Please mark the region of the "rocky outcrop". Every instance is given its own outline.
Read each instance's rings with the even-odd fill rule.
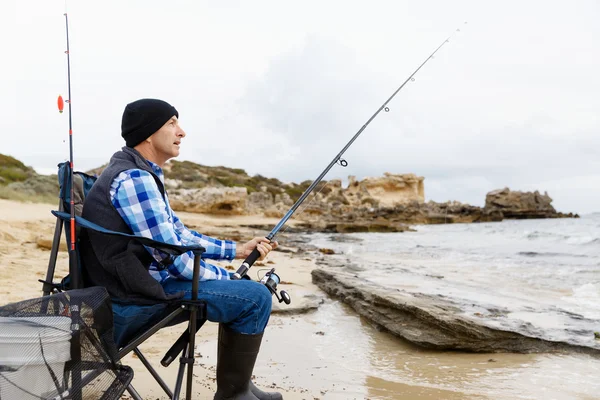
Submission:
[[[363,200],[358,204],[349,199],[348,193],[330,194],[326,197],[318,198],[308,205],[301,217],[309,229],[332,232],[399,231],[406,230],[406,224],[430,224],[494,222],[506,219],[579,217],[576,215],[559,213],[551,205],[552,200],[547,194],[541,195],[537,192],[511,192],[508,188],[488,193],[485,207],[483,208],[454,201],[439,203],[431,201],[424,203],[418,200],[397,202],[392,205],[383,205],[367,195],[364,190],[358,190],[354,193],[363,193]]]
[[[431,201],[426,204],[425,211],[425,221],[422,223],[433,224],[458,223],[487,222],[497,222],[503,219],[502,213],[495,210],[489,210],[456,201],[452,201],[441,203]]]
[[[505,219],[553,218],[574,217],[578,216],[556,212],[547,193],[511,191],[507,188],[493,191],[487,194],[485,208],[454,201],[439,203],[431,201],[424,203],[422,199],[422,178],[411,174],[397,175],[387,174],[384,178],[368,178],[359,182],[350,177],[349,188],[343,189],[340,180],[329,181],[326,186],[315,189],[314,198],[310,196],[293,218],[303,221],[297,227],[312,231],[347,233],[352,232],[401,232],[408,229],[408,224],[436,224],[486,222],[501,221]],[[249,194],[246,187],[210,187],[199,189],[181,189],[176,181],[169,181],[170,201],[175,210],[227,215],[262,214],[268,217],[282,218],[295,201],[283,190],[274,195],[264,187]]]
[[[558,213],[551,204],[552,200],[547,193],[510,191],[507,187],[487,194],[485,208],[453,201],[442,203],[424,202],[424,178],[413,174],[397,174],[385,173],[383,177],[372,177],[359,180],[349,175],[349,185],[344,189],[341,180],[321,181],[293,217],[302,221],[299,227],[312,231],[339,232],[400,232],[408,229],[407,224],[434,224],[502,221],[507,218],[543,218],[576,217],[576,215]],[[168,171],[173,174],[184,174],[182,179],[167,179],[166,183],[170,194],[171,204],[175,210],[228,215],[251,214],[262,214],[268,217],[281,218],[286,214],[295,201],[312,182],[283,184],[275,179],[256,176],[251,178],[242,171],[220,167],[205,167],[185,162],[173,164]],[[192,177],[196,183],[226,185],[231,183],[235,186],[202,187],[195,189],[185,188]]]
[[[501,212],[493,210],[487,210],[474,206],[457,202],[436,203],[436,202],[421,203],[415,201],[407,203],[400,203],[393,206],[381,207],[373,207],[369,205],[358,206],[321,202],[312,202],[300,217],[304,221],[303,226],[310,230],[341,233],[350,232],[396,232],[408,230],[408,224],[435,224],[485,222],[500,221],[504,218]]]
[[[383,177],[366,178],[358,182],[354,176],[349,176],[349,184],[347,188],[340,193],[348,200],[349,204],[356,205],[364,204],[368,202],[380,206],[389,207],[399,204],[403,204],[415,202],[424,203],[424,178],[411,174],[393,174],[385,172]]]
[[[258,214],[272,207],[274,204],[273,196],[269,193],[265,191],[260,191],[258,192],[254,192],[249,195],[247,199],[247,212],[252,213]]]
[[[230,215],[240,215],[246,213],[246,209],[247,189],[242,187],[207,187],[200,189],[183,189],[175,190],[169,193],[169,200],[173,209],[177,211]]]
[[[398,289],[394,290],[379,289],[366,285],[352,275],[337,270],[333,273],[325,270],[318,269],[312,271],[313,282],[329,295],[346,303],[362,316],[395,335],[422,347],[440,350],[458,350],[476,352],[507,352],[530,353],[558,351],[587,353],[600,356],[600,343],[595,347],[589,347],[563,342],[556,342],[528,335],[526,331],[517,331],[503,330],[486,325],[480,318],[467,316],[459,307],[436,296],[409,293]]]
[[[572,213],[568,214],[558,213],[551,204],[552,199],[546,192],[542,195],[538,191],[532,192],[511,191],[508,187],[487,193],[486,197],[485,208],[488,212],[500,212],[507,219],[524,219],[547,218],[576,217]]]

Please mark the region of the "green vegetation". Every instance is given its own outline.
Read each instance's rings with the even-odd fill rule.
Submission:
[[[311,181],[306,181],[299,184],[286,184],[275,178],[269,178],[258,174],[250,177],[245,170],[237,168],[230,168],[222,166],[211,167],[198,164],[188,161],[178,161],[172,160],[165,167],[166,178],[180,180],[183,188],[198,188],[215,186],[218,187],[245,187],[249,193],[261,191],[263,187],[274,196],[278,194],[287,193],[294,200],[298,199],[311,183]],[[322,188],[325,183],[321,182],[317,188],[317,192]],[[322,192],[326,194],[332,190],[328,187]]]
[[[35,171],[31,168],[26,166],[20,161],[10,156],[0,154],[0,185],[7,185],[13,182],[19,182],[24,181],[31,176],[35,174]]]
[[[22,201],[57,203],[58,189],[57,179],[56,175],[49,176],[39,175],[30,167],[25,166],[22,162],[10,156],[0,154],[0,198]]]
[[[0,198],[2,199],[19,201],[24,202],[43,203],[47,203],[55,205],[59,204],[58,203],[58,190],[57,188],[53,194],[48,193],[31,195],[31,194],[13,188],[9,186],[5,187],[0,186]]]
[[[285,192],[295,201],[301,196],[312,183],[313,182],[308,180],[298,184],[293,184],[289,185],[285,188]],[[331,186],[326,186],[328,182],[326,181],[321,181],[316,187],[312,193],[320,193],[323,195],[328,195],[332,190]]]
[[[165,167],[166,178],[181,181],[180,187],[185,189],[209,187],[245,187],[249,193],[265,190],[274,196],[287,193],[295,202],[313,182],[307,180],[299,184],[292,183],[286,184],[275,178],[270,178],[260,175],[249,176],[244,169],[219,166],[211,167],[198,164],[188,161],[181,161],[171,160]],[[46,176],[37,174],[32,168],[25,165],[20,161],[12,157],[0,154],[0,198],[17,200],[22,201],[49,202],[53,204],[57,201],[58,187],[56,175]],[[332,189],[323,181],[317,187],[315,191],[327,195]],[[101,166],[87,172],[93,175],[99,175],[105,166]]]

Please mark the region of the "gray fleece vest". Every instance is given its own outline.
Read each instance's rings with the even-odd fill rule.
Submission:
[[[147,272],[153,259],[143,245],[127,238],[107,235],[84,229],[80,238],[80,251],[82,259],[82,269],[85,286],[104,286],[114,301],[122,303],[149,304],[174,300],[183,296],[183,292],[173,295],[166,295],[161,285]],[[96,181],[85,199],[82,217],[107,229],[132,234],[131,230],[113,206],[110,196],[110,188],[113,181],[121,172],[132,169],[139,169],[150,173],[154,178],[161,193],[165,197],[165,188],[160,180],[140,153],[130,147],[125,147],[113,155],[107,167]]]

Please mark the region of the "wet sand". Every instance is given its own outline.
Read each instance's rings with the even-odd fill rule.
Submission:
[[[294,306],[321,296],[325,301],[316,311],[293,315],[274,314],[267,329],[255,371],[255,382],[264,388],[272,387],[284,393],[285,399],[564,399],[600,399],[600,362],[587,356],[499,354],[473,354],[429,351],[420,349],[378,330],[345,306],[327,298],[311,282],[310,271],[316,267],[314,260],[307,255],[295,256],[289,253],[275,252],[268,257],[284,281],[293,283],[279,286],[290,293]],[[55,219],[50,215],[51,205],[22,203],[0,200],[0,304],[41,296],[41,284],[36,280],[45,277],[50,252],[37,247],[38,238],[52,239]],[[196,399],[212,399],[215,390],[216,324],[208,323],[198,335],[195,395]],[[241,236],[263,235],[267,232],[240,228],[244,224],[267,224],[278,221],[259,217],[219,218],[193,214],[179,213],[182,220],[211,234],[222,229]],[[165,352],[185,328],[184,324],[164,329],[140,347],[170,386],[174,382],[178,366],[175,362],[167,369],[158,364]],[[145,399],[167,399],[164,394],[135,357],[131,355],[122,361],[135,369],[134,385]],[[56,276],[62,276],[67,271],[67,254],[60,252]]]

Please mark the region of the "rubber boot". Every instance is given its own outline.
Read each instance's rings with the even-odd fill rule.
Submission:
[[[248,335],[236,332],[220,323],[219,330],[218,348],[217,359],[217,391],[213,400],[260,400],[251,392],[251,379],[252,373],[259,350],[263,334]]]
[[[250,389],[253,395],[259,399],[260,400],[283,400],[283,396],[278,392],[265,392],[258,388],[250,381]]]

